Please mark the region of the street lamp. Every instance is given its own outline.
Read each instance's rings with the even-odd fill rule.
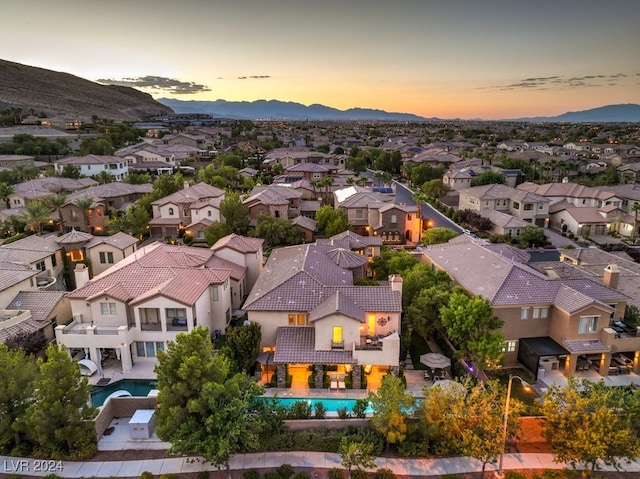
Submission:
[[[509,410],[512,388],[513,379],[518,379],[521,383],[524,389],[528,391],[531,387],[529,383],[519,376],[515,375],[509,375],[504,413],[503,430],[502,443],[503,441],[503,449],[502,454],[500,454],[498,466],[497,475],[499,478],[503,478],[503,459],[506,452],[507,444],[507,434],[508,424]]]

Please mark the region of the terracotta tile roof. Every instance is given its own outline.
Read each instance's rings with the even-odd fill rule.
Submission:
[[[21,291],[11,300],[5,309],[28,310],[31,312],[32,316],[35,321],[45,321],[49,315],[60,301],[65,295],[65,291]]]
[[[608,352],[611,350],[609,346],[605,345],[601,340],[571,340],[563,339],[562,343],[567,350],[571,353],[599,353]]]
[[[94,299],[106,295],[125,302],[136,302],[155,295],[162,295],[188,305],[192,305],[211,284],[220,284],[231,276],[231,270],[226,268],[221,270],[204,268],[207,262],[213,254],[209,249],[174,246],[155,243],[131,255],[96,277],[84,286],[68,294],[69,299]]]
[[[232,279],[238,280],[242,279],[246,275],[247,268],[232,262],[216,256],[212,256],[205,264],[205,267],[217,270],[228,270]]]
[[[355,319],[362,323],[365,323],[365,311],[357,305],[348,297],[339,291],[336,292],[319,305],[310,311],[310,321],[315,321],[336,313]]]
[[[247,237],[232,233],[218,240],[211,248],[212,251],[217,251],[223,248],[229,248],[244,254],[254,252],[258,252],[264,243],[264,239]]]
[[[357,364],[357,362],[353,357],[351,351],[343,350],[315,350],[315,328],[302,326],[298,327],[287,327],[278,327],[276,334],[276,348],[273,361],[275,363],[300,363],[323,364]]]

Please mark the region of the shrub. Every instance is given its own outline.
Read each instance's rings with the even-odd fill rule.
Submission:
[[[263,477],[265,479],[281,479],[279,474],[275,471],[268,471],[270,472],[266,472]]]
[[[318,402],[314,404],[315,418],[318,419],[324,419],[326,416],[326,412],[327,412],[323,403],[322,402]]]
[[[250,469],[243,472],[243,478],[246,479],[260,479],[260,474],[257,470],[253,469]]]
[[[368,473],[363,470],[357,469],[351,471],[351,479],[368,479]]]
[[[287,414],[287,419],[310,419],[312,414],[312,409],[311,405],[306,401],[296,401],[290,408]]]
[[[342,469],[334,468],[333,468],[328,471],[328,475],[329,479],[344,479],[344,472]]]
[[[366,410],[368,406],[368,401],[365,399],[357,399],[353,407],[353,413],[356,418],[365,418],[366,416]]]
[[[294,469],[293,468],[290,464],[283,464],[277,468],[276,471],[280,477],[282,479],[290,479],[295,473]]]
[[[505,474],[505,479],[526,479],[527,476],[523,473],[516,471],[506,471]]]
[[[349,415],[348,411],[346,407],[342,407],[344,408],[338,408],[337,411],[338,417],[341,419],[345,419],[349,417]]]
[[[152,473],[149,471],[145,471],[140,475],[140,479],[153,479],[153,473]]]
[[[428,455],[428,443],[425,441],[406,441],[399,444],[398,447],[398,455],[405,457],[420,457]]]
[[[395,479],[396,477],[395,473],[389,469],[385,468],[381,468],[376,471],[374,475],[374,479]]]
[[[159,479],[177,479],[177,478],[176,474],[169,473],[165,473],[160,475]]]
[[[209,472],[207,471],[199,471],[197,475],[197,479],[208,479],[209,477]],[[255,479],[259,479],[259,477],[257,478],[253,478]]]
[[[309,475],[303,472],[298,472],[291,478],[294,479],[309,479]]]

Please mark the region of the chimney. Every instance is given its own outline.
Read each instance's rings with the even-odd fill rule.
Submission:
[[[617,289],[618,282],[620,273],[618,265],[614,264],[610,264],[605,267],[603,277],[603,284],[607,287],[613,289]]]
[[[183,181],[183,189],[187,190],[190,186],[189,181],[185,181],[187,180]]]
[[[89,282],[89,270],[86,265],[82,263],[77,263],[74,272],[76,288],[81,288]]]
[[[402,293],[403,281],[402,276],[395,274],[389,276],[389,281],[391,285],[391,290],[393,291],[397,291],[400,293],[400,297],[402,297]]]

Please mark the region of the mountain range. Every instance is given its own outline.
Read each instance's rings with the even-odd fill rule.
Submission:
[[[186,101],[159,97],[157,101],[169,107],[177,113],[211,114],[215,117],[254,120],[262,119],[281,120],[343,120],[396,121],[443,121],[436,117],[427,118],[409,113],[392,113],[377,109],[355,108],[341,110],[318,104],[306,106],[299,103],[274,100],[238,101],[229,101],[220,99],[213,101]],[[504,120],[506,121],[559,122],[640,122],[640,105],[634,104],[623,104],[619,105],[610,105],[582,111],[568,112],[554,117],[536,117]]]

